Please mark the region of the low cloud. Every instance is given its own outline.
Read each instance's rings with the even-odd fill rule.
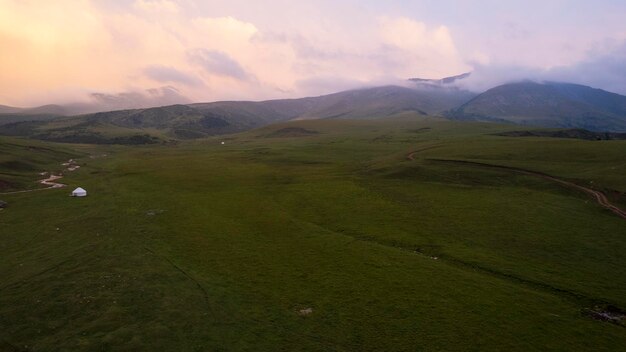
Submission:
[[[296,90],[297,89],[305,95],[317,95],[338,92],[344,90],[359,88],[367,85],[367,83],[365,82],[347,78],[340,78],[332,76],[327,76],[325,77],[312,77],[300,80],[295,83]]]
[[[135,91],[112,94],[102,93],[91,93],[90,97],[98,108],[107,110],[124,109],[139,107],[143,108],[148,107],[190,103],[189,99],[183,96],[175,87],[169,86],[154,88],[143,91]]]
[[[144,74],[151,79],[163,83],[180,83],[188,86],[197,87],[203,85],[202,81],[198,78],[194,76],[180,71],[175,68],[167,66],[157,65],[152,65],[154,66],[149,66],[144,69]]]
[[[381,76],[365,80],[357,80],[346,77],[324,76],[317,76],[300,80],[295,83],[295,86],[298,91],[307,96],[312,95],[320,95],[356,89],[391,85],[415,88],[415,85],[406,79],[401,79],[391,76]]]
[[[209,74],[223,76],[233,78],[239,80],[246,81],[250,79],[251,75],[242,67],[240,63],[227,54],[221,51],[204,49],[194,49],[189,51],[188,52],[188,57],[190,62],[200,66]]]
[[[407,78],[414,76],[445,76],[468,70],[469,68],[463,61],[458,51],[449,27],[443,25],[435,26],[429,26],[422,22],[404,17],[389,18],[384,17],[379,20],[379,34],[381,41],[382,54],[387,56],[386,61],[395,61],[395,67],[404,68],[400,71],[396,71]]]
[[[187,104],[192,102],[180,93],[175,87],[168,86],[153,88],[145,90],[137,90],[114,93],[94,92],[88,94],[88,99],[82,102],[71,103],[63,105],[69,114],[83,114],[104,111],[121,110],[139,108],[145,108],[178,104]]]
[[[518,66],[491,64],[486,65],[474,63],[472,73],[469,77],[455,82],[458,87],[475,92],[480,93],[496,86],[503,84],[527,80],[540,81],[544,80],[546,72],[542,70]]]
[[[458,82],[460,87],[477,92],[481,92],[502,84],[524,80],[565,82],[586,85],[596,88],[601,88],[613,92],[626,95],[626,41],[608,48],[590,50],[585,58],[577,63],[566,66],[560,66],[544,69],[521,66],[516,66],[500,64],[485,64],[475,63],[471,64],[474,68],[471,77]]]
[[[574,82],[602,88],[607,90],[621,94],[626,95],[626,40],[607,52],[596,54],[590,52],[587,58],[575,65],[564,67],[557,67],[549,71],[547,78],[553,80]]]

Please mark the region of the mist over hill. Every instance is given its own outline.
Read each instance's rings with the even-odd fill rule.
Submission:
[[[527,81],[503,84],[479,94],[459,88],[457,84],[471,75],[466,74],[440,79],[411,78],[405,86],[385,86],[357,89],[314,97],[260,101],[225,101],[206,103],[181,104],[149,108],[120,110],[73,116],[63,116],[71,110],[54,104],[30,109],[23,109],[0,106],[0,134],[62,142],[134,144],[156,143],[173,139],[192,139],[244,131],[282,121],[314,119],[378,119],[409,112],[419,115],[442,116],[453,120],[485,121],[560,128],[580,128],[593,131],[616,132],[626,131],[626,97],[621,95],[577,84]]]

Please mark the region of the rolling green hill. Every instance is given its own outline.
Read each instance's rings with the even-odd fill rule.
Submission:
[[[521,82],[502,85],[478,95],[454,87],[455,82],[469,76],[463,75],[440,80],[412,79],[413,87],[385,86],[346,91],[317,97],[256,102],[242,101],[229,101],[115,111],[68,117],[52,115],[0,115],[0,135],[19,136],[58,142],[112,144],[147,144],[162,143],[174,140],[195,139],[218,135],[240,132],[283,121],[313,119],[363,119],[388,118],[399,114],[411,112],[423,115],[443,115],[451,119],[469,121],[486,121],[550,127],[585,129],[598,132],[617,131],[626,131],[626,97],[601,90],[575,84]],[[32,111],[45,111],[44,107]]]
[[[612,203],[626,209],[626,141],[597,141],[536,137],[520,138],[495,135],[514,130],[515,126],[453,121],[407,113],[380,120],[308,120],[280,123],[224,137],[146,146],[89,146],[76,161],[83,167],[62,179],[71,187],[83,186],[90,194],[85,199],[69,198],[65,189],[0,196],[12,205],[0,212],[0,346],[5,350],[41,350],[284,351],[618,351],[626,344],[626,331],[618,320],[626,307],[625,221],[582,191],[517,169],[530,170],[606,193]],[[36,150],[22,150],[21,156],[40,155]],[[57,154],[50,154],[49,163],[57,163]],[[615,317],[614,323],[599,320],[603,317]]]
[[[454,90],[430,88],[414,89],[391,86],[343,92],[319,97],[258,102],[219,102],[106,112],[70,117],[62,117],[49,121],[22,119],[8,123],[0,124],[0,134],[14,136],[25,136],[37,139],[59,142],[113,144],[145,144],[165,142],[171,139],[194,139],[215,135],[239,132],[281,121],[296,119],[368,118],[390,116],[404,112],[418,112],[424,115],[443,111],[451,108],[468,99],[471,93]]]
[[[492,121],[508,122],[549,127],[574,128],[582,128],[597,131],[626,131],[626,97],[624,96],[585,86],[565,83],[552,83],[521,82],[502,85],[489,90],[481,94],[446,115],[450,117],[463,120]]]

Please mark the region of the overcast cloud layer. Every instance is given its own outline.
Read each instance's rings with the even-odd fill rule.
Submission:
[[[614,0],[594,1],[567,0],[485,1],[334,0],[300,1],[274,0],[259,1],[127,0],[114,1],[64,0],[48,1],[0,0],[0,105],[30,106],[48,103],[91,102],[116,106],[169,104],[179,102],[237,99],[255,100],[316,95],[362,86],[399,83],[410,77],[438,78],[474,70],[465,87],[475,90],[482,90],[507,81],[523,79],[571,81],[626,94],[626,2]]]

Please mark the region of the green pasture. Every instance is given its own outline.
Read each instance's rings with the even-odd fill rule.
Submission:
[[[126,147],[69,145],[0,138],[0,178],[22,186],[38,179],[37,173],[76,157],[81,168],[62,179],[68,188],[0,196],[10,205],[0,212],[0,350],[19,351],[613,351],[626,347],[626,327],[591,319],[584,310],[626,310],[626,221],[598,205],[587,195],[540,178],[497,169],[449,163],[440,160],[464,160],[530,169],[605,191],[616,204],[626,205],[626,141],[589,141],[543,138],[517,138],[492,135],[516,127],[507,125],[452,122],[435,118],[416,118],[408,114],[382,121],[319,120],[284,123],[240,134],[174,144]],[[28,163],[29,169],[10,179],[11,161]],[[68,198],[69,191],[78,185],[88,190],[87,198]],[[26,148],[30,144],[50,151]]]

